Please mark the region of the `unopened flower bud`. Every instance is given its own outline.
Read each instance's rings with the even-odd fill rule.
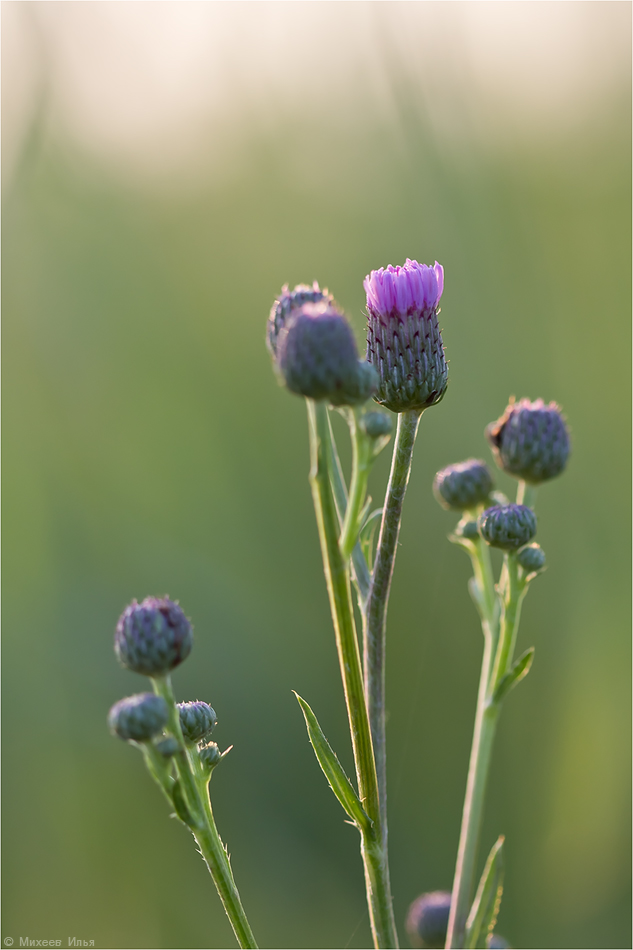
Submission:
[[[165,758],[169,758],[176,754],[181,747],[177,739],[172,736],[168,736],[155,743],[156,750]]]
[[[366,413],[362,418],[361,424],[366,435],[373,439],[378,439],[391,434],[393,427],[392,417],[383,412],[374,411]]]
[[[493,933],[488,939],[487,947],[491,950],[510,950],[510,945],[505,938],[500,935]]]
[[[465,510],[471,510],[486,502],[490,493],[494,487],[491,475],[485,462],[477,459],[469,459],[463,462],[451,465],[439,471],[435,476],[433,484],[433,492],[439,504],[446,509]]]
[[[509,551],[516,550],[531,541],[537,531],[537,519],[532,509],[523,505],[512,504],[505,506],[490,507],[479,516],[478,525],[480,535],[489,545]]]
[[[540,570],[544,567],[546,560],[545,553],[538,543],[532,543],[518,552],[517,559],[518,562],[524,570],[531,573]]]
[[[111,708],[108,718],[110,730],[122,739],[143,742],[162,732],[168,720],[168,709],[166,701],[161,697],[151,693],[143,693],[122,699]]]
[[[438,305],[443,292],[444,276],[442,267],[438,262],[432,267],[407,259],[405,265],[372,271],[364,282],[367,299],[368,320],[367,361],[376,367],[381,380],[375,400],[395,412],[418,409],[422,410],[439,402],[446,391],[448,380],[448,369],[437,318]]]
[[[299,309],[306,303],[317,303],[324,301],[328,304],[332,303],[333,299],[326,289],[321,290],[315,280],[312,287],[300,283],[291,292],[286,284],[282,289],[280,296],[275,300],[268,319],[266,341],[271,356],[275,359],[277,350],[277,342],[279,334],[286,325],[290,317],[295,310]]]
[[[465,519],[462,519],[455,528],[455,535],[470,540],[474,540],[479,537],[479,533],[477,521]]]
[[[200,760],[204,768],[210,771],[221,761],[222,755],[216,742],[209,742],[199,749]]]
[[[151,677],[164,675],[181,663],[191,652],[193,641],[192,627],[179,605],[166,598],[147,597],[140,605],[135,600],[125,609],[118,622],[115,634],[114,647],[116,655],[123,666],[131,670]]]
[[[304,304],[299,310],[295,310],[277,338],[276,365],[287,388],[293,392],[315,400],[326,400],[334,405],[355,405],[366,401],[375,391],[377,384],[375,373],[366,363],[359,361],[357,347],[352,330],[343,314],[332,305],[324,301],[316,304]]]
[[[564,470],[570,451],[570,442],[568,429],[561,411],[555,401],[547,405],[541,399],[531,402],[527,399],[521,399],[517,404],[512,400],[499,420],[486,427],[486,436],[492,447],[497,464],[510,475],[534,484],[553,478]]]
[[[413,948],[429,949],[436,948],[440,949],[445,947],[451,901],[451,893],[446,891],[437,891],[423,894],[417,898],[410,906],[406,922],[406,928]]]
[[[217,717],[212,707],[203,701],[195,701],[177,704],[182,732],[186,741],[194,743],[199,741],[212,732],[217,723]]]

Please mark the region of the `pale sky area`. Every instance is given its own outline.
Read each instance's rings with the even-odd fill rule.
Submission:
[[[419,90],[420,101],[439,136],[459,137],[464,130],[497,144],[524,137],[537,144],[569,130],[590,111],[598,116],[617,90],[627,88],[630,65],[630,4],[626,2],[502,2],[447,0],[414,2],[302,2],[221,2],[120,0],[116,2],[30,2],[3,0],[3,111],[5,172],[10,170],[35,110],[44,103],[51,133],[65,135],[106,162],[160,176],[227,159],[245,129],[282,122],[285,115],[323,116],[363,124],[367,107],[389,114],[393,93],[394,63]]]

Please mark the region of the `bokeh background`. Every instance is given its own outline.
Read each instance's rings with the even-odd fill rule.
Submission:
[[[232,947],[234,940],[201,860],[146,775],[139,754],[108,735],[104,718],[113,701],[146,685],[114,662],[111,632],[125,603],[152,593],[177,597],[196,625],[196,652],[173,676],[179,699],[208,699],[219,713],[218,742],[236,747],[211,783],[216,814],[254,930],[262,947],[368,947],[370,943],[357,841],[314,760],[291,688],[307,697],[341,759],[351,768],[346,722],[307,479],[308,453],[304,405],[277,385],[263,341],[266,315],[282,284],[318,280],[334,292],[363,338],[363,278],[370,269],[412,257],[446,267],[442,322],[450,365],[449,394],[423,418],[406,509],[391,606],[388,669],[391,864],[398,925],[417,893],[451,886],[482,643],[467,587],[468,560],[445,540],[454,518],[438,508],[429,490],[435,469],[471,455],[489,457],[482,431],[513,395],[559,400],[573,429],[573,456],[566,474],[539,493],[539,535],[550,564],[526,600],[519,647],[537,645],[533,673],[506,703],[494,763],[482,845],[507,834],[507,885],[498,929],[518,948],[630,948],[629,525],[630,101],[629,2],[3,3],[4,345],[4,937],[83,938],[109,948]],[[389,466],[386,452],[373,475],[373,494],[379,498]]]

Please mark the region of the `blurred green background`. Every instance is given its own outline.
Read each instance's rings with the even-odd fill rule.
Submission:
[[[536,644],[534,671],[506,704],[495,754],[483,839],[485,851],[500,832],[507,835],[506,889],[498,929],[518,948],[618,948],[630,945],[629,525],[630,105],[627,58],[617,40],[630,29],[630,4],[540,4],[544,40],[558,7],[588,7],[602,30],[601,60],[583,63],[591,86],[610,56],[624,58],[623,71],[596,98],[559,104],[546,121],[512,103],[494,126],[495,96],[452,87],[447,73],[433,79],[447,90],[440,121],[406,58],[378,26],[407,7],[424,7],[414,40],[435,7],[450,7],[458,28],[489,4],[324,4],[323,22],[339,40],[337,56],[362,58],[364,34],[336,34],[341,8],[359,8],[377,28],[382,93],[352,68],[321,93],[254,108],[238,57],[223,94],[233,97],[223,116],[205,120],[209,142],[230,141],[230,159],[214,163],[199,144],[195,163],[147,175],[74,136],[55,85],[55,44],[68,33],[67,7],[85,8],[73,30],[88,30],[85,7],[133,8],[149,22],[170,4],[9,4],[51,10],[3,33],[3,44],[34,35],[39,79],[6,175],[4,201],[4,915],[2,936],[94,939],[98,947],[231,947],[234,941],[205,868],[144,770],[139,754],[108,735],[104,718],[114,700],[145,688],[145,681],[117,667],[112,650],[112,629],[125,603],[152,593],[178,598],[196,626],[195,654],[173,676],[178,699],[208,699],[219,713],[218,743],[236,747],[211,782],[216,815],[254,931],[263,947],[369,947],[359,846],[314,760],[292,689],[310,701],[339,757],[351,768],[345,713],[309,492],[305,407],[276,384],[263,340],[267,311],[282,284],[319,279],[345,307],[363,340],[363,278],[370,269],[412,257],[446,267],[441,321],[450,362],[449,394],[422,421],[405,513],[389,620],[388,686],[391,865],[400,933],[409,902],[423,890],[451,888],[482,644],[478,622],[466,589],[468,560],[445,540],[454,519],[435,504],[429,487],[437,468],[472,455],[489,458],[482,431],[514,395],[558,400],[572,426],[573,454],[567,473],[539,493],[539,536],[550,564],[525,603],[519,649]],[[318,43],[302,28],[297,4],[202,4],[211,7],[274,7],[289,23],[287,85],[318,69]],[[511,48],[522,28],[501,13],[499,42]],[[387,451],[372,476],[375,499],[385,489]],[[240,18],[225,46],[228,59],[240,43]],[[105,84],[118,75],[115,60],[98,66]]]

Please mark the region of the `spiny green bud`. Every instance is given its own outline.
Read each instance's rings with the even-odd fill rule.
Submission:
[[[366,435],[373,439],[378,439],[391,434],[393,429],[393,422],[391,416],[383,412],[377,411],[372,411],[365,414],[362,418],[361,425]]]
[[[114,647],[116,655],[123,666],[135,672],[152,677],[165,675],[183,661],[191,651],[193,643],[192,627],[179,605],[166,598],[147,597],[140,605],[135,600],[125,609],[118,622],[115,633]]]
[[[541,570],[545,566],[546,558],[545,553],[538,543],[533,543],[520,550],[517,556],[517,560],[523,569],[529,573]]]
[[[199,752],[200,760],[204,768],[210,771],[218,765],[222,758],[222,755],[216,742],[210,742],[199,748]]]
[[[446,940],[451,901],[451,893],[446,891],[436,891],[423,894],[417,898],[410,906],[406,922],[406,927],[412,946],[424,950],[439,949],[444,948]]]
[[[315,280],[312,287],[302,284],[297,285],[290,292],[287,284],[283,286],[280,296],[275,300],[268,319],[266,341],[271,356],[275,359],[277,351],[277,341],[280,333],[285,327],[294,311],[298,310],[306,303],[318,303],[323,301],[327,304],[331,304],[333,299],[326,289],[321,290]]]
[[[462,519],[455,528],[455,535],[470,540],[474,540],[479,538],[479,533],[477,521]]]
[[[140,742],[145,742],[161,732],[167,723],[169,714],[167,704],[163,698],[152,693],[143,693],[122,699],[111,708],[108,717],[108,723],[111,731],[124,740]]]
[[[480,515],[478,521],[478,527],[480,535],[489,545],[509,551],[514,551],[531,541],[537,531],[537,519],[531,508],[521,505],[511,504],[506,506],[500,506],[489,508]]]
[[[195,701],[177,704],[182,732],[186,741],[193,743],[197,742],[212,732],[217,722],[216,714],[212,707],[203,701]]]
[[[176,754],[181,747],[177,739],[172,736],[168,736],[155,743],[156,750],[165,758],[169,758]]]
[[[491,475],[485,462],[478,459],[469,459],[463,462],[452,464],[436,473],[433,484],[433,491],[437,501],[446,509],[462,510],[471,510],[486,502],[490,493],[494,487]]]
[[[554,401],[547,406],[541,398],[532,403],[527,399],[522,399],[517,403],[511,400],[504,413],[496,422],[490,424],[484,432],[491,445],[497,464],[510,475],[536,485],[557,476],[565,469],[570,451],[569,432],[560,408]]]
[[[288,389],[297,394],[316,400],[325,400],[336,406],[362,404],[376,391],[378,379],[375,370],[359,358],[353,333],[344,315],[333,304],[321,303],[305,304],[293,313],[278,336],[275,365]]]

